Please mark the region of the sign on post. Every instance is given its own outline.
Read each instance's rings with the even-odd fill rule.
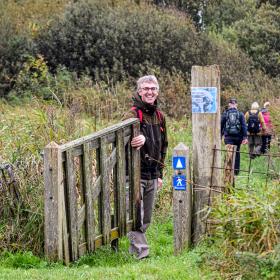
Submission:
[[[172,180],[173,192],[174,234],[174,253],[177,254],[181,252],[186,247],[190,246],[191,236],[191,212],[192,196],[191,185],[187,183],[187,181],[190,175],[188,158],[189,154],[189,148],[184,145],[183,143],[179,143],[174,149],[172,158],[173,174]]]
[[[173,169],[180,170],[185,169],[186,167],[186,157],[179,157],[175,156],[172,161],[173,163]]]
[[[184,175],[176,175],[174,176],[173,177],[173,184],[174,190],[186,190],[186,176]]]
[[[206,218],[205,220],[207,206],[211,201],[214,194],[211,190],[211,186],[221,186],[222,182],[221,171],[216,168],[210,168],[215,162],[215,166],[221,166],[221,153],[213,153],[213,148],[221,149],[220,116],[220,69],[217,65],[210,66],[193,66],[191,73],[191,85],[192,107],[192,134],[193,140],[192,149],[193,175],[192,177],[194,186],[198,186],[200,190],[196,192],[194,187],[193,220],[193,241],[196,245],[206,230]]]

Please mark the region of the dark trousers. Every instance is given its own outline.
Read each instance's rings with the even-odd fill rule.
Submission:
[[[272,136],[270,135],[263,135],[262,138],[262,142],[261,153],[263,154],[268,153],[270,149],[270,145]]]
[[[242,141],[243,140],[239,137],[233,136],[225,136],[224,142],[226,143],[224,144],[228,144],[235,145],[237,147],[236,150],[235,162],[234,167],[234,174],[237,175],[239,174],[240,166],[240,148]]]
[[[252,134],[248,136],[249,155],[250,159],[253,159],[259,156],[260,156],[261,152],[262,142],[262,136],[258,135],[254,135]]]

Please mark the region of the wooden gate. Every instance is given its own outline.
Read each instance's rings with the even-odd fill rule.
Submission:
[[[130,119],[103,130],[70,142],[63,145],[59,145],[53,142],[46,146],[44,150],[44,171],[45,193],[44,201],[45,205],[45,254],[51,260],[60,260],[66,263],[76,260],[86,253],[92,252],[103,244],[117,243],[118,238],[124,235],[136,225],[136,212],[140,202],[139,192],[140,186],[140,153],[136,149],[132,149],[130,145],[131,137],[139,134],[140,123],[138,119]]]

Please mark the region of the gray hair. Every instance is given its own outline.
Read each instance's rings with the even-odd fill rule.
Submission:
[[[147,76],[143,76],[138,79],[137,84],[137,93],[140,90],[143,83],[154,83],[156,86],[158,90],[159,88],[159,86],[157,78],[153,75],[145,75]]]

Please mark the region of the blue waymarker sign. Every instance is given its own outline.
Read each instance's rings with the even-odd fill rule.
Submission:
[[[186,185],[187,187],[186,180],[186,176],[184,175],[175,175],[177,176],[173,176],[173,184],[174,190],[186,190]]]
[[[179,170],[187,168],[186,167],[186,158],[184,157],[173,157],[173,169]]]

